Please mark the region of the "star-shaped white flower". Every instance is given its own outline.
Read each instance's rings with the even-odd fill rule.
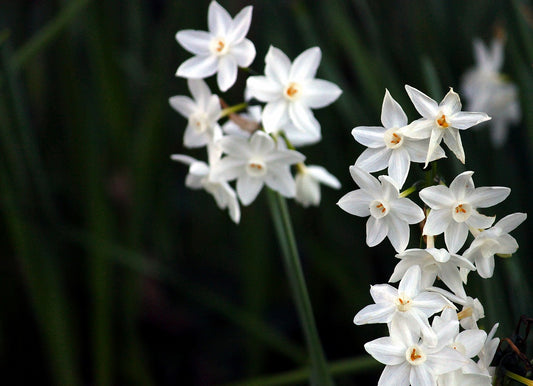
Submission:
[[[337,203],[342,209],[351,214],[362,217],[370,216],[366,225],[367,235],[366,239],[367,245],[371,247],[380,243],[387,236],[397,252],[405,250],[409,241],[409,224],[416,224],[424,219],[424,214],[421,208],[407,198],[400,197],[398,188],[395,181],[391,177],[383,175],[379,176],[379,181],[371,175],[355,165],[350,167],[350,172],[354,180],[361,189],[350,192],[343,196]]]
[[[431,186],[421,190],[419,196],[431,209],[423,230],[423,235],[437,235],[444,232],[446,246],[451,253],[456,253],[464,244],[467,238],[470,227],[474,229],[485,229],[491,226],[494,221],[494,217],[488,217],[477,212],[476,208],[487,208],[503,201],[510,194],[510,189],[506,187],[487,187],[475,188],[472,177],[473,171],[467,171],[458,175],[452,182],[449,188],[443,185]]]
[[[352,130],[352,134],[356,141],[368,147],[357,159],[356,165],[368,172],[376,172],[388,168],[388,175],[396,180],[399,187],[403,186],[408,174],[411,162],[425,163],[430,139],[416,140],[408,137],[407,117],[400,105],[393,99],[387,89],[382,103],[381,121],[384,127],[366,126],[358,126]],[[432,161],[445,156],[443,149],[438,144],[428,161]]]
[[[249,139],[239,136],[224,136],[217,143],[227,156],[223,158],[213,167],[212,178],[216,181],[228,181],[237,179],[237,194],[242,204],[247,205],[251,204],[257,196],[264,184],[286,197],[294,197],[296,193],[295,181],[290,172],[290,165],[304,161],[305,157],[299,152],[286,149],[276,145],[275,141],[267,134],[261,131],[257,131]]]
[[[400,280],[411,266],[416,265],[421,268],[421,288],[428,288],[432,286],[438,276],[447,287],[451,289],[454,293],[463,298],[466,297],[461,276],[458,267],[465,268],[469,270],[475,270],[475,267],[467,260],[459,255],[451,254],[446,249],[429,248],[425,249],[408,249],[396,255],[401,261],[396,266],[388,282],[396,282]]]
[[[435,331],[440,339],[438,343],[432,347],[406,329],[396,328],[390,328],[390,336],[379,338],[365,344],[365,350],[377,360],[386,365],[378,382],[378,386],[384,386],[395,385],[399,386],[418,385],[436,385],[436,379],[438,375],[457,370],[465,364],[465,357],[445,344],[449,337],[454,334],[457,321],[450,321],[441,331]]]
[[[471,261],[475,263],[478,272],[481,277],[486,278],[492,277],[494,269],[494,254],[500,254],[509,255],[515,252],[518,248],[518,243],[509,233],[522,223],[528,216],[524,213],[514,213],[503,218],[492,227],[477,234],[469,248],[464,252],[463,256]]]
[[[335,101],[342,92],[339,87],[328,81],[314,78],[321,59],[321,50],[317,47],[310,48],[299,55],[292,64],[289,58],[280,50],[271,46],[265,58],[265,76],[252,76],[247,79],[247,90],[250,96],[267,103],[263,111],[262,120],[265,130],[270,133],[274,133],[284,128],[290,122],[300,130],[310,132],[314,134],[320,133],[320,124],[315,118],[311,110],[324,107]]]
[[[317,206],[319,205],[321,197],[320,185],[321,183],[335,189],[340,189],[341,185],[337,178],[327,171],[324,167],[316,165],[308,165],[300,164],[295,178],[296,186],[296,193],[295,200],[300,203],[305,207],[312,205]]]
[[[461,87],[467,102],[467,109],[477,111],[485,111],[493,118],[489,123],[492,143],[497,147],[502,146],[506,139],[510,125],[519,121],[521,114],[520,104],[518,98],[518,87],[509,81],[506,76],[500,73],[503,64],[504,54],[504,40],[496,38],[492,42],[489,48],[479,38],[473,41],[476,66],[466,72],[462,80]]]
[[[215,1],[211,1],[208,11],[208,25],[209,31],[187,30],[179,31],[176,35],[177,41],[187,50],[196,55],[181,64],[177,70],[176,75],[181,77],[198,79],[208,77],[218,72],[217,79],[218,86],[221,91],[226,91],[235,83],[237,76],[237,67],[248,67],[255,57],[256,52],[253,43],[245,38],[250,26],[252,14],[252,6],[245,7],[232,19],[228,12]]]
[[[188,79],[188,86],[194,100],[186,96],[174,96],[169,99],[170,105],[189,121],[184,134],[184,146],[191,148],[204,146],[212,141],[215,131],[220,129],[217,122],[221,114],[221,108],[218,96],[212,94],[207,85],[203,80],[197,79]]]
[[[405,325],[416,334],[421,333],[427,343],[434,346],[437,342],[437,336],[434,331],[430,328],[428,318],[445,307],[453,307],[452,303],[448,301],[441,295],[434,292],[423,291],[421,287],[421,272],[419,266],[411,266],[407,271],[401,280],[397,289],[387,284],[380,284],[371,286],[370,292],[375,304],[369,305],[358,312],[354,318],[354,323],[358,325],[372,323],[401,323]]]
[[[408,94],[417,111],[423,116],[419,119],[411,123],[409,128],[408,135],[414,138],[421,139],[429,138],[429,145],[426,158],[425,165],[429,162],[441,141],[443,139],[448,147],[463,164],[466,161],[459,131],[467,129],[479,123],[489,120],[490,118],[486,113],[480,112],[465,112],[461,111],[461,102],[458,94],[454,92],[452,88],[439,104],[428,96],[420,91],[410,86],[406,85],[405,87]]]

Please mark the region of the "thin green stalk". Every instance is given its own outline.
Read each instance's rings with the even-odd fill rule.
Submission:
[[[302,368],[278,374],[255,378],[235,383],[227,384],[234,386],[277,386],[304,383],[310,374],[310,368]],[[337,375],[361,373],[371,371],[382,366],[382,364],[378,362],[373,358],[369,356],[361,356],[355,358],[345,359],[330,363],[328,367],[331,374]]]
[[[293,294],[301,324],[303,328],[308,351],[309,351],[311,368],[310,377],[310,381],[312,385],[316,385],[325,386],[334,384],[328,369],[326,360],[318,334],[309,297],[297,248],[291,221],[285,199],[278,193],[268,189],[268,196],[271,214],[283,254],[285,267]]]

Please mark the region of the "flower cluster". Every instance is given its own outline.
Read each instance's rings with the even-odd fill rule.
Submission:
[[[180,65],[176,72],[177,76],[187,78],[192,99],[187,96],[170,97],[169,104],[189,121],[184,134],[184,146],[190,148],[206,147],[208,162],[203,162],[181,154],[172,155],[172,159],[189,165],[189,173],[186,178],[186,186],[195,189],[204,189],[213,195],[220,209],[228,208],[231,219],[238,224],[240,220],[240,205],[251,205],[265,184],[285,197],[293,197],[304,206],[320,204],[320,183],[339,189],[340,182],[321,166],[304,164],[305,156],[294,147],[315,143],[321,140],[320,125],[313,115],[312,109],[324,107],[335,101],[341,94],[341,89],[331,82],[314,78],[321,60],[321,50],[316,46],[301,53],[293,62],[279,49],[271,46],[265,58],[265,75],[248,77],[244,96],[265,103],[264,108],[243,103],[230,107],[217,95],[213,94],[203,79],[216,74],[218,87],[222,92],[229,90],[236,82],[239,67],[246,68],[253,62],[256,52],[253,43],[246,38],[252,19],[252,6],[245,7],[234,18],[215,1],[211,1],[208,11],[208,31],[184,30],[176,34],[177,41],[194,56]],[[291,174],[291,166],[296,166],[296,177]],[[228,182],[236,180],[235,190]],[[248,107],[248,111],[241,114],[237,112]]]
[[[495,254],[506,258],[517,250],[519,244],[508,234],[527,218],[525,213],[510,214],[494,224],[495,218],[477,211],[500,203],[511,193],[507,187],[475,187],[471,171],[462,172],[447,186],[437,176],[433,167],[419,196],[424,205],[424,210],[407,197],[425,182],[421,181],[401,192],[412,162],[427,164],[446,156],[441,145],[442,140],[461,162],[466,162],[460,132],[490,119],[486,113],[461,111],[460,96],[451,89],[441,102],[437,102],[413,87],[405,86],[413,105],[422,117],[410,123],[401,107],[386,90],[383,102],[381,120],[383,126],[358,126],[352,132],[355,140],[368,147],[350,168],[350,172],[359,189],[348,193],[339,200],[338,205],[350,214],[367,218],[366,241],[369,246],[375,246],[387,237],[396,251],[399,260],[388,282],[399,282],[398,289],[386,283],[371,286],[370,292],[375,304],[364,307],[354,318],[354,324],[387,323],[389,335],[366,343],[365,348],[374,358],[386,365],[378,385],[452,385],[463,384],[490,385],[492,372],[489,366],[500,340],[494,337],[497,324],[489,334],[478,328],[477,321],[485,316],[481,301],[467,295],[464,287],[470,272],[477,271],[482,278],[493,276]],[[419,224],[426,248],[408,248],[411,224]],[[388,168],[388,174],[376,178],[370,174]],[[435,247],[436,237],[444,234],[442,248]],[[470,233],[473,237],[470,245],[464,249]]]
[[[494,147],[501,147],[507,138],[509,126],[519,121],[521,114],[517,86],[511,82],[500,72],[503,65],[504,53],[503,38],[495,38],[488,48],[481,40],[476,39],[473,44],[476,63],[475,67],[467,71],[463,77],[461,88],[468,103],[468,108],[475,110],[485,111],[493,117],[490,123],[490,136]]]

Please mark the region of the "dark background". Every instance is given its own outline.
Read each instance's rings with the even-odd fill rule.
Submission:
[[[184,153],[205,160],[203,150],[188,150],[181,145],[186,121],[167,105],[170,95],[188,95],[186,80],[174,77],[177,67],[191,55],[178,45],[173,36],[180,29],[207,30],[207,1],[160,0],[98,1],[6,1],[0,1],[0,251],[0,384],[15,385],[38,382],[42,385],[209,385],[242,381],[246,384],[263,384],[257,378],[302,368],[306,361],[304,343],[287,282],[264,194],[243,211],[241,224],[236,227],[208,194],[184,188],[187,167],[170,161],[171,153]],[[473,170],[477,186],[499,185],[512,187],[509,199],[485,213],[500,217],[517,211],[532,213],[533,79],[533,9],[530,1],[312,0],[220,1],[232,16],[249,3],[255,5],[249,36],[258,51],[252,68],[262,74],[265,54],[271,44],[283,50],[292,59],[308,47],[319,45],[324,55],[317,76],[336,83],[345,91],[336,103],[315,113],[322,126],[323,142],[303,149],[310,164],[325,165],[344,185],[339,192],[324,187],[321,207],[305,209],[291,201],[289,205],[317,323],[327,357],[334,362],[365,355],[363,343],[387,334],[384,325],[356,326],[351,322],[356,312],[371,302],[368,285],[387,282],[396,261],[388,240],[372,250],[365,245],[365,219],[351,216],[334,205],[341,196],[356,187],[347,170],[363,149],[349,133],[357,125],[379,125],[382,98],[387,87],[412,120],[418,117],[404,90],[404,84],[412,85],[440,101],[450,86],[458,90],[462,73],[474,64],[471,41],[477,36],[488,42],[499,28],[507,33],[505,73],[519,85],[523,120],[511,128],[507,143],[498,151],[490,144],[487,128],[462,132],[467,162],[463,167],[451,154],[439,167],[448,182],[462,170]],[[498,336],[510,336],[520,314],[533,315],[531,295],[531,220],[512,233],[521,246],[512,259],[498,259],[494,278],[485,281],[471,274],[467,292],[482,299],[487,317],[480,324],[488,329],[499,320]],[[383,366],[374,362],[362,369],[350,364],[336,379],[339,385],[375,383]],[[246,74],[241,72],[237,83],[224,97],[231,105],[241,102]],[[413,164],[406,187],[423,176],[422,168]],[[216,90],[213,76],[207,83]]]

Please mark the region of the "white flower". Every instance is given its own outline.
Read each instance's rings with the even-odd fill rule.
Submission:
[[[506,187],[487,187],[475,188],[472,177],[473,171],[466,171],[457,176],[448,187],[441,185],[428,187],[420,191],[420,197],[431,209],[423,230],[423,235],[437,235],[444,232],[446,246],[451,253],[456,253],[464,244],[467,238],[469,227],[476,229],[486,229],[492,225],[494,218],[482,215],[475,208],[486,208],[494,205],[504,200],[510,194],[510,189]]]
[[[227,156],[221,159],[213,168],[212,177],[215,181],[229,181],[237,178],[237,194],[243,205],[249,205],[257,196],[264,184],[286,197],[294,197],[296,192],[295,182],[290,172],[290,165],[303,161],[305,157],[297,151],[284,149],[276,145],[275,141],[266,133],[257,130],[249,139],[239,136],[225,136],[217,142]]]
[[[387,284],[382,284],[371,286],[370,292],[375,304],[367,306],[357,313],[353,320],[356,325],[372,323],[401,323],[405,325],[416,334],[422,333],[423,337],[427,343],[434,346],[437,342],[437,336],[431,328],[427,319],[437,312],[441,311],[446,306],[453,307],[452,303],[448,301],[441,295],[433,292],[421,291],[421,272],[419,266],[414,266],[409,268],[401,280],[397,289]]]
[[[469,296],[461,297],[451,293],[450,292],[438,287],[429,287],[428,290],[440,293],[449,300],[455,303],[463,306],[461,310],[458,314],[459,320],[462,328],[467,329],[478,329],[477,321],[485,317],[483,305],[481,303],[478,298],[473,298]]]
[[[382,170],[388,167],[388,174],[397,181],[399,187],[403,186],[408,174],[411,161],[425,163],[430,139],[420,140],[414,140],[408,136],[407,117],[399,104],[393,99],[387,89],[382,103],[381,121],[384,127],[360,126],[353,129],[352,134],[356,141],[368,147],[357,159],[356,165],[368,172],[374,172]],[[432,161],[445,156],[444,152],[438,144],[428,161]]]
[[[249,66],[255,57],[255,48],[252,42],[245,38],[250,26],[252,14],[252,6],[245,7],[232,19],[228,12],[215,1],[211,1],[208,11],[208,25],[209,31],[187,30],[179,31],[176,35],[177,41],[187,50],[196,55],[181,64],[177,70],[176,75],[181,77],[198,79],[208,77],[218,72],[217,79],[218,86],[222,92],[228,90],[236,81],[238,66],[243,67]]]
[[[312,205],[314,206],[318,206],[321,198],[320,183],[324,184],[333,188],[338,189],[342,186],[338,180],[338,179],[321,166],[315,165],[311,165],[307,166],[303,164],[300,164],[295,178],[296,186],[296,193],[295,200],[300,203],[305,207]]]
[[[320,125],[313,115],[311,109],[324,107],[330,104],[338,98],[342,92],[339,87],[332,83],[324,80],[314,78],[321,59],[321,50],[317,47],[310,48],[299,55],[292,64],[287,56],[280,50],[271,46],[265,58],[265,76],[252,76],[247,79],[247,90],[250,96],[255,98],[262,102],[266,102],[262,117],[263,125],[267,132],[273,133],[285,128],[289,121],[301,131],[307,131],[316,136],[316,133],[320,133]]]
[[[214,182],[209,178],[210,168],[205,162],[199,161],[186,155],[174,154],[170,159],[189,165],[189,172],[186,178],[186,186],[187,186],[193,189],[199,189],[203,188],[214,197],[217,204],[220,209],[228,208],[228,210],[230,217],[235,223],[239,223],[241,214],[240,209],[235,191],[231,188],[227,182]]]
[[[394,180],[388,176],[380,175],[378,180],[368,173],[354,165],[350,167],[351,176],[361,189],[350,192],[343,196],[337,203],[342,209],[351,214],[362,217],[370,216],[366,225],[367,235],[366,239],[367,245],[371,247],[377,245],[387,236],[397,252],[405,250],[409,241],[409,224],[416,224],[423,220],[424,214],[421,208],[407,198],[400,197],[398,188]]]
[[[169,99],[170,105],[183,116],[188,119],[188,124],[185,131],[184,138],[184,146],[191,148],[204,146],[212,141],[215,130],[221,130],[217,122],[221,114],[221,109],[218,96],[211,93],[206,83],[202,80],[189,79],[188,82],[189,89],[194,99],[184,96],[174,96]]]
[[[481,112],[462,112],[460,99],[458,94],[454,92],[452,88],[439,104],[435,101],[420,91],[410,86],[406,85],[405,87],[408,94],[417,111],[423,116],[419,119],[411,123],[409,128],[408,135],[414,138],[423,139],[430,138],[425,164],[427,165],[443,138],[448,147],[463,164],[465,161],[465,156],[459,132],[459,130],[464,130],[491,118],[486,114]]]
[[[377,386],[386,386],[393,385],[398,386],[419,385],[436,385],[436,379],[438,375],[459,369],[465,364],[464,356],[440,341],[446,342],[449,336],[453,335],[457,321],[450,321],[441,331],[435,331],[440,339],[437,345],[430,347],[423,340],[419,341],[418,337],[406,330],[391,328],[389,337],[382,337],[365,344],[365,350],[377,360],[386,365]]]
[[[527,216],[525,213],[514,213],[503,218],[492,227],[477,234],[470,247],[464,252],[463,256],[471,261],[475,263],[479,275],[484,278],[488,278],[493,275],[494,267],[494,254],[500,254],[509,255],[515,252],[518,248],[518,244],[514,238],[508,234],[524,221]]]
[[[396,282],[400,280],[411,266],[416,265],[420,266],[421,270],[421,288],[427,288],[432,286],[438,276],[447,287],[451,289],[454,293],[463,298],[466,297],[458,267],[475,270],[475,267],[467,260],[459,255],[451,254],[445,249],[428,248],[426,249],[409,249],[395,256],[401,260],[396,266],[388,282]]]
[[[468,110],[485,111],[493,118],[489,123],[491,139],[494,146],[499,147],[505,142],[508,133],[509,125],[519,121],[521,113],[518,97],[518,90],[516,85],[507,80],[505,76],[500,73],[503,62],[503,39],[495,38],[489,49],[479,38],[473,41],[476,66],[466,72],[462,80],[461,87],[466,99]]]

